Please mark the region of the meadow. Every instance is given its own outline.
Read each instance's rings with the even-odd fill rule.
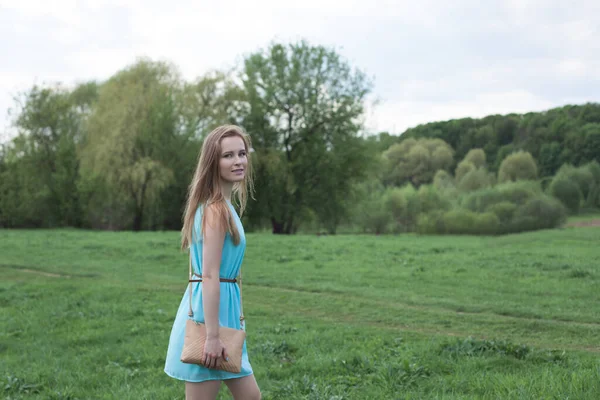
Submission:
[[[246,311],[249,355],[265,399],[600,399],[600,227],[568,227],[558,229],[494,237],[393,235],[279,236],[259,233],[247,234],[248,245],[244,267],[244,307]],[[163,366],[171,326],[187,281],[187,258],[178,250],[179,232],[113,232],[60,229],[56,230],[0,230],[0,398],[14,399],[183,399],[183,384],[164,375]],[[223,387],[219,399],[231,398]]]

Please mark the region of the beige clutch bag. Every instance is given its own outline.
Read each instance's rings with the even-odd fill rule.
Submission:
[[[237,373],[241,372],[241,367],[243,346],[246,335],[244,330],[224,327],[219,327],[219,338],[227,350],[228,356],[228,361],[222,358],[219,359],[216,369]],[[181,357],[181,361],[185,363],[201,364],[204,356],[204,346],[206,339],[206,329],[205,324],[188,319],[186,323],[184,343]]]
[[[228,354],[228,361],[220,357],[216,369],[222,370],[234,373],[241,373],[241,368],[243,347],[246,336],[246,332],[242,329],[238,329],[225,327],[219,327],[219,337],[226,349]],[[181,357],[181,361],[185,363],[196,364],[202,365],[204,357],[204,348],[206,340],[206,328],[205,324],[188,319],[186,322],[184,341]],[[191,259],[190,257],[189,268],[189,294],[190,303],[188,316],[193,317],[192,302],[191,296],[192,290],[192,282],[202,282],[201,276],[197,279],[192,279],[194,274],[192,271]],[[226,279],[222,278],[221,281],[234,283],[238,280],[232,279]],[[244,319],[242,305],[240,320],[243,325]],[[240,301],[242,284],[240,270]]]

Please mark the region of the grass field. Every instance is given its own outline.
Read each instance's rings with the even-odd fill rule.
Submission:
[[[266,234],[249,234],[244,271],[244,305],[246,310],[249,355],[265,399],[600,399],[600,227],[576,227],[498,237],[362,236],[358,235],[278,237]],[[183,384],[163,374],[164,358],[173,318],[186,285],[187,257],[178,251],[178,232],[99,232],[68,230],[5,231],[0,232],[0,397],[12,399],[183,399]],[[230,398],[227,390],[221,390],[220,399]]]

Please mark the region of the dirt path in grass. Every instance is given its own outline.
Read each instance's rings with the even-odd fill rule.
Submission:
[[[313,318],[328,321],[337,321],[352,325],[362,324],[383,329],[399,330],[414,333],[455,337],[473,336],[484,340],[488,336],[484,331],[478,334],[460,329],[447,329],[443,327],[420,327],[395,323],[384,323],[376,321],[357,320],[354,316],[341,313],[332,314],[326,311],[306,308],[296,307],[294,312]],[[600,323],[568,321],[557,319],[541,319],[518,316],[503,315],[488,311],[479,313],[473,312],[457,311],[442,307],[396,303],[392,304],[375,299],[362,299],[363,303],[368,303],[374,307],[392,310],[396,308],[409,309],[425,312],[436,312],[445,314],[470,315],[474,317],[482,317],[491,316],[503,321],[516,321],[540,324],[545,324],[549,327],[554,326],[566,326],[596,329],[600,328]],[[340,293],[322,292],[311,290],[304,290],[300,288],[294,288],[251,284],[250,286],[268,290],[293,293],[315,294],[323,298],[344,298],[348,295]],[[536,347],[551,348],[559,347],[566,350],[573,350],[600,353],[600,346],[557,344],[547,340],[534,340]]]
[[[69,275],[59,274],[41,271],[39,270],[26,269],[20,268],[22,269],[17,269],[21,272],[30,273],[44,276],[48,277],[65,278],[70,278],[70,276]]]
[[[580,221],[568,223],[567,226],[572,227],[600,227],[600,219],[594,219],[592,220]]]
[[[600,328],[600,323],[596,322],[587,322],[567,320],[551,318],[535,318],[524,316],[500,314],[491,310],[479,312],[471,311],[457,311],[453,308],[439,306],[417,305],[397,302],[390,304],[389,302],[371,298],[363,298],[362,301],[373,305],[373,306],[393,309],[396,308],[409,309],[419,311],[435,311],[443,313],[462,315],[485,316],[491,316],[503,320],[513,320],[524,321],[534,323],[546,323],[562,325],[586,327],[595,329]],[[263,285],[247,284],[256,287],[286,292],[307,293],[316,293],[322,296],[336,297],[343,299],[347,296],[345,293],[339,293],[325,292],[314,290],[306,290],[302,288],[295,288]]]

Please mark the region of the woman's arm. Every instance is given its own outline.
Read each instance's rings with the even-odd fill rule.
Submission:
[[[220,291],[220,267],[225,235],[225,229],[222,225],[213,207],[209,206],[205,209],[206,224],[203,234],[202,269],[202,297],[207,337],[205,349],[205,354],[211,358],[206,360],[205,365],[208,367],[214,367],[216,362],[216,357],[220,357],[223,352],[223,347],[219,340],[219,313]]]

